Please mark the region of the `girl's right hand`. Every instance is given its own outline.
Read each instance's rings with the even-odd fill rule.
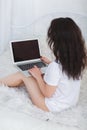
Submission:
[[[52,61],[47,58],[48,57],[41,56],[41,59],[44,63],[49,64],[52,62]]]

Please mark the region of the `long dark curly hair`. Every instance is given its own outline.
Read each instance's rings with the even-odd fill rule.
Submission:
[[[86,59],[86,53],[85,42],[82,35],[81,31],[77,24],[70,18],[67,17],[65,18],[60,17],[62,18],[57,18],[52,20],[50,27],[49,26],[47,37],[48,35],[48,44],[49,46],[52,50],[55,56],[57,61],[59,60],[62,66],[62,71],[66,73],[70,79],[72,77],[74,79],[79,79],[80,75],[81,77],[82,71],[82,69],[83,71],[86,65],[87,60]]]

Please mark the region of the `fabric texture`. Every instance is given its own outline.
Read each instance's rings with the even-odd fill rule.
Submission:
[[[44,76],[44,79],[46,83],[53,86],[57,86],[57,88],[55,92],[52,97],[48,98],[45,98],[45,101],[46,105],[51,112],[58,112],[63,111],[63,110],[75,105],[76,105],[77,101],[78,102],[80,90],[80,81],[82,80],[77,80],[69,79],[67,75],[63,72],[62,73],[62,68],[60,63],[56,63],[55,61],[51,63],[50,63]]]

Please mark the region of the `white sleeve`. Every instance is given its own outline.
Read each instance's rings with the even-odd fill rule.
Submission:
[[[53,62],[51,63],[50,63],[46,71],[44,76],[44,80],[47,84],[55,86],[57,86],[60,78],[61,74],[60,68],[58,63],[54,62]]]

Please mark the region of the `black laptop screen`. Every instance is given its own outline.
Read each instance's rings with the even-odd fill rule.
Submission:
[[[36,59],[40,58],[39,46],[38,45],[38,40],[28,40],[24,41],[18,41],[10,43],[12,44],[13,57],[15,62],[18,62],[23,61]]]

